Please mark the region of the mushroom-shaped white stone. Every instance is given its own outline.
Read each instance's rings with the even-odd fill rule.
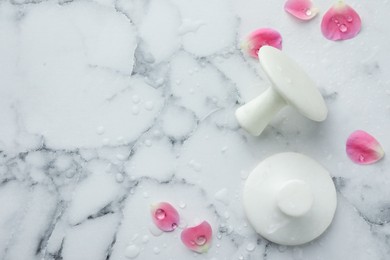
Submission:
[[[236,117],[241,127],[253,135],[258,137],[276,113],[282,108],[287,105],[294,107],[303,115],[312,120],[317,121],[322,121],[326,119],[327,115],[327,108],[323,98],[311,79],[297,64],[278,49],[270,46],[263,46],[260,50],[258,56],[262,67],[272,84],[267,90],[258,97],[237,109],[236,113]]]
[[[332,180],[328,172],[322,166],[312,159],[304,155],[297,153],[281,153],[272,156],[264,160],[252,171],[247,180],[244,188],[243,199],[245,211],[248,219],[251,224],[258,233],[267,239],[273,242],[284,245],[300,245],[311,241],[321,235],[331,223],[334,216],[337,204],[337,197],[335,188]]]

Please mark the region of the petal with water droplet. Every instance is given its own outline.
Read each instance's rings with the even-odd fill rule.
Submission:
[[[207,221],[203,221],[202,223],[197,226],[187,228],[182,231],[181,235],[181,239],[185,246],[191,250],[198,253],[203,253],[207,252],[211,244],[212,236],[212,229],[210,225]]]
[[[383,149],[377,140],[373,136],[362,130],[359,130],[352,133],[349,137],[346,144],[346,150],[347,154],[352,161],[358,164],[369,164],[374,163],[381,159],[384,155]]]
[[[280,34],[280,33],[273,29],[269,28],[262,28],[256,30],[249,34],[243,42],[242,41],[241,47],[245,53],[255,58],[258,58],[258,53],[260,48],[266,45],[274,47],[280,49],[282,49],[282,38]]]
[[[354,37],[360,32],[361,26],[361,19],[357,12],[351,7],[340,0],[327,11],[323,17],[322,21],[321,26],[322,33],[327,39],[336,41],[341,40],[345,40],[350,39]]]
[[[289,13],[295,17],[301,20],[310,20],[315,17],[318,13],[318,10],[315,6],[314,8],[311,0],[287,0],[284,7],[285,11]]]
[[[163,231],[169,232],[175,230],[177,227],[179,223],[180,218],[178,213],[176,209],[170,204],[166,202],[161,202],[151,206],[151,213],[153,221],[158,228]]]

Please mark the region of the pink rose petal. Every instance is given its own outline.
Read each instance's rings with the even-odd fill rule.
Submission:
[[[255,58],[258,58],[258,54],[259,50],[261,47],[266,45],[274,47],[280,49],[282,49],[282,38],[279,32],[270,28],[262,28],[254,31],[250,34],[247,37],[244,41],[241,46],[244,51],[249,55]]]
[[[360,17],[357,12],[343,1],[340,0],[332,7],[326,12],[322,20],[321,27],[322,33],[327,39],[336,41],[341,40],[345,40],[350,39],[356,36],[359,32],[361,28],[361,21]]]
[[[207,252],[209,248],[211,243],[212,233],[212,229],[210,225],[207,221],[203,221],[202,223],[197,226],[184,229],[181,234],[181,239],[187,248],[198,253],[203,253]]]
[[[358,164],[369,164],[374,163],[381,159],[384,155],[383,149],[379,143],[374,137],[362,130],[359,130],[352,133],[349,137],[346,144],[346,150],[347,154],[352,161]]]
[[[160,230],[168,232],[175,230],[178,226],[180,217],[176,209],[170,204],[166,202],[161,202],[159,203],[151,206],[151,212],[153,221]]]
[[[289,13],[295,17],[301,20],[309,20],[315,17],[318,13],[318,9],[312,5],[312,1],[310,0],[287,0],[284,7],[285,11]]]

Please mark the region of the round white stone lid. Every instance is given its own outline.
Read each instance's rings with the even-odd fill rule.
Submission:
[[[252,171],[247,180],[244,189],[243,197],[244,207],[249,221],[256,231],[265,238],[273,242],[284,245],[297,245],[309,242],[321,235],[331,223],[336,210],[337,198],[335,187],[333,182],[327,170],[311,158],[301,154],[288,152],[274,155],[264,160]]]

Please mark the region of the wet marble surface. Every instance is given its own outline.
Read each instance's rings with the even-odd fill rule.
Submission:
[[[350,0],[350,4],[361,14],[363,25],[361,33],[354,39],[343,42],[332,42],[325,39],[320,32],[321,15],[329,8],[330,1],[315,1],[322,13],[308,24],[297,21],[283,11],[283,1],[247,0],[120,0],[66,1],[15,0],[0,1],[0,260],[38,259],[91,260],[126,259],[126,248],[132,244],[141,251],[136,259],[273,259],[390,259],[390,163],[386,157],[376,165],[362,166],[353,164],[345,155],[345,141],[353,130],[363,129],[377,137],[387,152],[390,148],[390,75],[390,53],[389,0],[362,1]],[[334,222],[326,233],[318,239],[304,246],[286,247],[270,243],[256,234],[245,218],[241,200],[242,187],[249,173],[260,161],[273,154],[286,151],[301,152],[314,158],[330,171],[338,191],[338,206]],[[326,100],[329,110],[329,118],[321,124],[309,121],[290,109],[283,110],[260,137],[252,137],[238,127],[234,114],[236,108],[265,90],[269,83],[259,68],[258,62],[242,54],[238,46],[243,36],[259,27],[273,27],[283,35],[284,52],[293,58],[312,76]],[[187,250],[180,242],[180,229],[203,220],[210,221],[214,231],[212,246],[207,254],[198,255]],[[183,221],[179,229],[171,233],[155,234],[149,212],[150,203],[168,200],[178,209]]]

